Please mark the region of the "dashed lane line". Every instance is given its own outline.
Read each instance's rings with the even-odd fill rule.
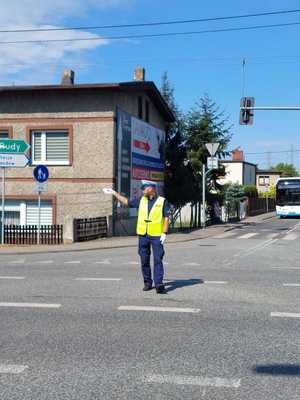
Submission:
[[[72,261],[65,261],[64,264],[79,264],[82,262],[79,260],[76,260]]]
[[[8,264],[24,264],[25,262],[25,260],[23,259],[19,260],[16,260],[8,262]]]
[[[300,287],[300,284],[294,283],[284,283],[283,286],[286,287]]]
[[[205,279],[204,283],[207,284],[226,284],[229,282],[225,281],[206,281]]]
[[[200,266],[201,264],[200,263],[192,262],[187,262],[189,263],[184,263],[185,266]]]
[[[16,276],[0,276],[0,280],[24,280],[25,278],[26,277]]]
[[[87,278],[89,277],[85,278],[84,277],[82,278],[75,278],[76,281],[120,281],[123,279],[121,278]]]
[[[189,308],[178,308],[174,307],[144,306],[122,306],[118,307],[118,310],[123,311],[140,311],[161,312],[168,312],[187,313],[199,313],[201,309]]]
[[[6,364],[0,364],[0,374],[19,374],[25,371],[29,367],[26,365],[22,365],[10,364],[12,365]]]
[[[300,313],[281,312],[271,312],[271,317],[275,317],[288,318],[300,318]]]
[[[51,264],[55,262],[52,260],[40,260],[42,261],[36,261],[32,263],[34,264]]]
[[[216,377],[195,376],[171,375],[149,375],[143,378],[144,383],[167,384],[180,385],[184,385],[188,386],[189,385],[205,387],[229,388],[239,388],[241,384],[241,379],[232,379]]]
[[[111,263],[111,261],[107,259],[100,261],[96,261],[95,264],[97,264],[110,265]]]
[[[0,307],[6,307],[25,308],[38,308],[53,309],[57,309],[61,307],[61,304],[55,304],[37,303],[27,303],[15,302],[17,303],[9,302],[0,302]]]

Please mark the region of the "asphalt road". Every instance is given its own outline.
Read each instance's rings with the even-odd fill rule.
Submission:
[[[259,224],[250,224],[212,238],[166,245],[166,273],[167,295],[157,295],[155,291],[143,293],[136,250],[131,248],[58,254],[40,254],[24,256],[0,256],[0,396],[1,400],[104,399],[206,399],[217,400],[246,399],[256,400],[269,399],[299,400],[300,396],[300,245],[300,220],[279,220],[274,218]]]

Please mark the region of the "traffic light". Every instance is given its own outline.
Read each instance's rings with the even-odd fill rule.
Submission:
[[[239,121],[240,125],[251,125],[253,124],[254,110],[248,108],[253,108],[254,106],[255,101],[254,97],[243,97],[242,99],[241,97],[240,108],[240,119]]]

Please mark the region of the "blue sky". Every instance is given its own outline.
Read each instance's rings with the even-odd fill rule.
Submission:
[[[206,93],[229,114],[233,129],[231,148],[240,146],[245,150],[247,160],[265,168],[270,160],[272,164],[282,161],[291,161],[291,153],[274,153],[283,150],[289,150],[293,144],[295,150],[300,149],[300,112],[273,112],[259,111],[255,113],[254,126],[238,126],[239,103],[241,95],[241,58],[246,57],[246,95],[255,96],[257,105],[300,105],[299,85],[300,79],[299,26],[251,31],[231,32],[168,38],[123,40],[113,41],[60,43],[0,46],[0,85],[39,83],[58,83],[63,68],[68,67],[76,70],[76,82],[110,82],[131,80],[134,68],[138,63],[146,68],[147,79],[155,81],[159,85],[163,71],[168,71],[169,77],[175,87],[177,103],[184,110],[188,110],[200,96]],[[249,2],[212,0],[208,2],[196,0],[150,0],[67,0],[37,1],[1,0],[0,28],[83,26],[145,22],[154,21],[211,17],[300,8],[299,0],[274,1],[253,0]],[[123,34],[212,29],[291,22],[300,22],[300,14],[245,19],[240,21],[214,22],[180,26],[89,31],[58,32],[49,34],[0,34],[0,41],[41,38],[94,37]],[[294,153],[295,164],[300,170],[300,151]],[[256,152],[271,152],[271,154],[251,154]]]

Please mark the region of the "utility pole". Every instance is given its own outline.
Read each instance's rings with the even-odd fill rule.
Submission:
[[[291,157],[290,161],[291,159],[291,164],[294,165],[294,146],[295,145],[291,144]]]
[[[203,163],[202,168],[202,216],[201,221],[202,229],[205,229],[206,223],[206,213],[205,206],[206,198],[205,200],[206,190],[206,165],[207,164]]]
[[[245,95],[245,81],[246,83],[245,76],[246,78],[245,74],[246,60],[244,57],[242,60],[242,97],[246,96]]]
[[[269,170],[271,167],[271,152],[267,152],[267,163]]]

